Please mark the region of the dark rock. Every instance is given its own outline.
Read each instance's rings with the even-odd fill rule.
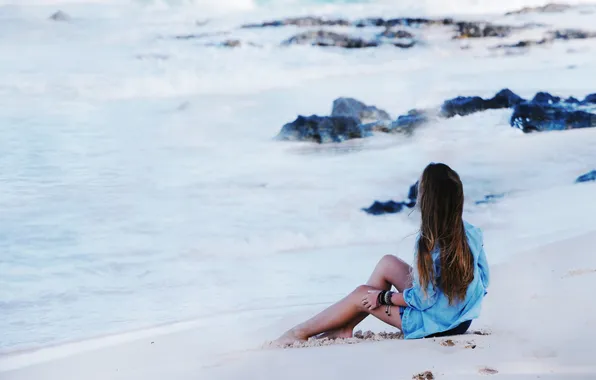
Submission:
[[[401,202],[389,201],[385,202],[375,201],[371,206],[367,208],[363,208],[362,210],[370,214],[375,215],[380,215],[390,213],[398,213],[407,208],[413,208],[416,204],[418,193],[418,181],[410,187],[408,195],[408,201]]]
[[[416,205],[418,193],[418,181],[409,188],[408,201],[401,202],[389,201],[385,202],[375,201],[370,207],[361,209],[364,211],[372,215],[378,215],[398,213],[407,208],[412,208]],[[475,202],[476,205],[487,204],[491,204],[504,197],[505,193],[499,194],[491,194],[487,195],[482,199]],[[594,178],[588,180],[596,180],[596,170],[593,173]]]
[[[71,17],[63,11],[59,10],[50,16],[49,18],[54,21],[70,21],[71,19]]]
[[[573,105],[555,104],[550,104],[530,102],[526,102],[515,106],[510,122],[511,126],[518,128],[525,132],[561,130],[592,127],[596,126],[596,115],[582,110],[577,110]]]
[[[386,21],[385,19],[381,18],[370,18],[361,20],[355,22],[354,25],[355,26],[359,28],[368,27],[380,27],[387,26]]]
[[[432,117],[436,117],[436,113],[420,110],[410,110],[408,114],[399,116],[397,120],[393,121],[389,121],[383,120],[363,125],[362,127],[371,132],[380,132],[396,134],[399,133],[409,134],[413,133],[414,129],[419,126],[428,122]]]
[[[511,15],[531,13],[557,13],[565,11],[573,7],[568,4],[550,3],[543,6],[531,7],[525,7],[519,10],[515,11],[508,12],[504,15]]]
[[[500,44],[493,47],[491,48],[493,49],[497,49],[518,48],[527,48],[533,46],[543,45],[551,42],[553,41],[548,39],[544,38],[540,40],[523,40],[513,44]]]
[[[399,48],[406,49],[413,47],[416,43],[414,40],[410,40],[412,41],[404,42],[390,42],[390,44],[394,46]]]
[[[377,40],[383,43],[391,44],[397,47],[404,48],[409,48],[414,46],[416,42],[414,35],[404,30],[395,30],[387,27],[385,31],[377,35]]]
[[[551,31],[547,33],[547,38],[555,40],[568,40],[581,39],[596,38],[596,32],[579,30],[580,29],[565,29],[559,30]]]
[[[229,39],[231,40],[225,40],[221,42],[217,43],[208,43],[204,45],[207,46],[211,47],[232,48],[236,48],[244,46],[257,47],[262,47],[262,45],[259,45],[252,42],[243,42],[239,40],[233,39]]]
[[[416,201],[418,196],[418,191],[419,181],[418,181],[410,187],[408,195],[408,199],[411,201],[414,201],[414,205]]]
[[[586,96],[582,103],[587,103],[587,104],[591,103],[592,104],[596,104],[596,93],[592,94],[591,94],[587,96]]]
[[[304,27],[323,26],[350,26],[352,22],[342,19],[325,19],[318,17],[314,17],[308,16],[306,17],[288,18],[288,19],[264,22],[259,24],[251,24],[243,25],[242,28],[262,28],[269,27],[292,26]]]
[[[354,37],[344,34],[322,30],[316,31],[307,31],[294,36],[283,42],[282,45],[305,44],[314,46],[331,47],[333,46],[351,49],[354,48],[364,48],[375,47],[384,44],[390,44],[397,47],[404,48],[412,48],[415,44],[415,40],[409,40],[405,41],[395,40],[384,41],[378,40],[366,40],[358,37]]]
[[[232,48],[239,47],[242,45],[240,40],[226,40],[221,43],[220,46],[224,47],[228,47]]]
[[[476,201],[475,204],[477,205],[486,204],[490,204],[494,203],[498,200],[504,197],[506,195],[503,193],[499,194],[490,194],[485,196],[484,199]]]
[[[392,19],[374,18],[369,18],[365,19],[359,20],[351,25],[362,28],[363,27],[384,27],[388,28],[396,26],[416,27],[425,26],[453,25],[454,23],[453,19],[448,18],[442,19],[411,18],[396,18]]]
[[[362,123],[367,123],[382,120],[391,120],[390,115],[385,111],[377,108],[373,106],[369,106],[355,99],[342,97],[335,100],[333,103],[331,117],[339,116],[350,117],[357,119]]]
[[[363,124],[360,126],[368,133],[377,132],[390,133],[392,130],[393,126],[393,122],[388,120],[380,120],[369,123]]]
[[[562,100],[561,99],[560,97],[552,96],[551,94],[544,92],[538,92],[531,101],[531,102],[541,104],[549,104],[558,103]]]
[[[570,97],[570,98],[564,100],[565,103],[572,104],[580,104],[581,102],[579,100],[574,97]]]
[[[208,36],[208,34],[206,33],[200,33],[198,34],[193,34],[177,35],[173,37],[176,39],[183,40],[198,39],[203,38]]]
[[[473,113],[490,109],[494,109],[509,108],[524,101],[523,99],[508,89],[503,89],[492,98],[490,99],[484,99],[478,96],[470,97],[458,97],[445,101],[442,106],[440,112],[440,116],[448,118],[458,115],[461,116],[465,116]]]
[[[392,39],[402,39],[406,38],[409,39],[413,39],[414,37],[415,36],[411,33],[402,29],[395,30],[390,28],[388,28],[377,36]]]
[[[294,122],[284,125],[277,137],[279,140],[302,141],[311,141],[321,143],[341,142],[350,139],[366,137],[367,133],[359,124],[358,120],[354,118],[341,116],[335,117],[322,117],[313,115],[309,117],[299,116]]]
[[[547,32],[545,37],[539,40],[523,40],[518,42],[514,44],[502,44],[492,47],[492,49],[509,48],[526,48],[528,47],[547,44],[557,40],[568,40],[581,39],[596,38],[596,32],[585,31],[576,29],[566,29],[562,30],[556,30]]]
[[[407,203],[404,202],[404,205],[409,208],[411,208],[415,207],[416,203],[416,200],[412,200]]]
[[[578,177],[575,182],[578,183],[588,182],[591,181],[596,181],[596,170],[594,170]]]
[[[400,115],[397,119],[393,124],[393,129],[406,129],[410,130],[423,124],[427,123],[433,117],[435,113],[428,111],[414,109],[409,111],[406,115]]]
[[[384,202],[375,201],[371,206],[367,208],[363,208],[362,210],[372,215],[380,215],[387,214],[398,213],[402,211],[406,205],[402,202],[396,202],[392,201]]]
[[[484,104],[485,100],[478,96],[470,97],[466,97],[461,96],[445,101],[442,106],[440,115],[445,118],[449,118],[453,117],[457,115],[462,116],[481,111],[485,109]]]
[[[493,98],[486,100],[486,104],[488,109],[494,109],[509,108],[521,103],[525,100],[519,96],[508,89],[503,89],[496,94]]]
[[[456,36],[453,38],[460,38],[458,39],[469,38],[501,37],[505,37],[509,35],[513,29],[511,26],[496,25],[488,23],[482,22],[458,22],[457,25]]]
[[[230,33],[228,32],[213,32],[209,33],[200,33],[188,34],[176,35],[172,37],[175,39],[181,40],[202,39],[208,37],[213,37],[218,36],[227,35]]]
[[[352,37],[348,35],[322,30],[317,31],[308,31],[294,36],[283,42],[283,45],[302,44],[306,44],[316,46],[328,47],[332,46],[346,48],[362,48],[375,47],[379,45],[379,42],[366,40],[356,37]]]

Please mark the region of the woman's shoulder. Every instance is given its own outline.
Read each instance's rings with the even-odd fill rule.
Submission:
[[[463,221],[466,231],[469,231],[477,233],[482,233],[482,232],[481,228],[480,228],[465,220]]]
[[[471,244],[472,245],[481,247],[483,244],[483,234],[482,229],[464,220],[464,225],[466,233],[467,236]]]

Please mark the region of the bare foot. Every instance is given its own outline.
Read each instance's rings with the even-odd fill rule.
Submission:
[[[298,335],[294,330],[289,330],[276,340],[272,342],[272,345],[280,347],[286,347],[291,345],[295,342],[303,342],[307,341],[307,339]]]
[[[353,336],[353,329],[351,328],[340,328],[342,329],[337,329],[326,332],[321,334],[317,336],[317,339],[323,339],[325,338],[333,340],[334,339],[339,339],[352,338]]]

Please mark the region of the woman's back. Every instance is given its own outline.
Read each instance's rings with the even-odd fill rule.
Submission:
[[[469,284],[464,298],[451,304],[448,297],[438,286],[428,285],[425,294],[419,280],[418,271],[414,265],[412,288],[404,290],[404,298],[409,307],[404,310],[402,327],[406,339],[412,339],[426,337],[430,335],[449,330],[464,322],[478,318],[480,312],[482,299],[486,295],[489,284],[489,269],[483,246],[483,237],[480,229],[464,221],[464,227],[470,253],[473,257],[473,279]],[[432,253],[433,265],[440,274],[441,262],[440,249],[434,249]],[[438,277],[436,282],[441,283]]]

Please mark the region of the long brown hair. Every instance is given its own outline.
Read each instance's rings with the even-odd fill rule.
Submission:
[[[464,201],[463,185],[458,174],[447,165],[439,163],[432,163],[425,168],[419,183],[418,202],[422,217],[417,259],[417,268],[421,287],[426,292],[428,286],[437,287],[449,298],[449,304],[453,304],[457,301],[465,299],[468,286],[473,281],[474,271],[474,260],[469,247],[462,216]],[[433,249],[440,249],[440,258],[439,273],[435,273],[435,265],[432,255]]]

